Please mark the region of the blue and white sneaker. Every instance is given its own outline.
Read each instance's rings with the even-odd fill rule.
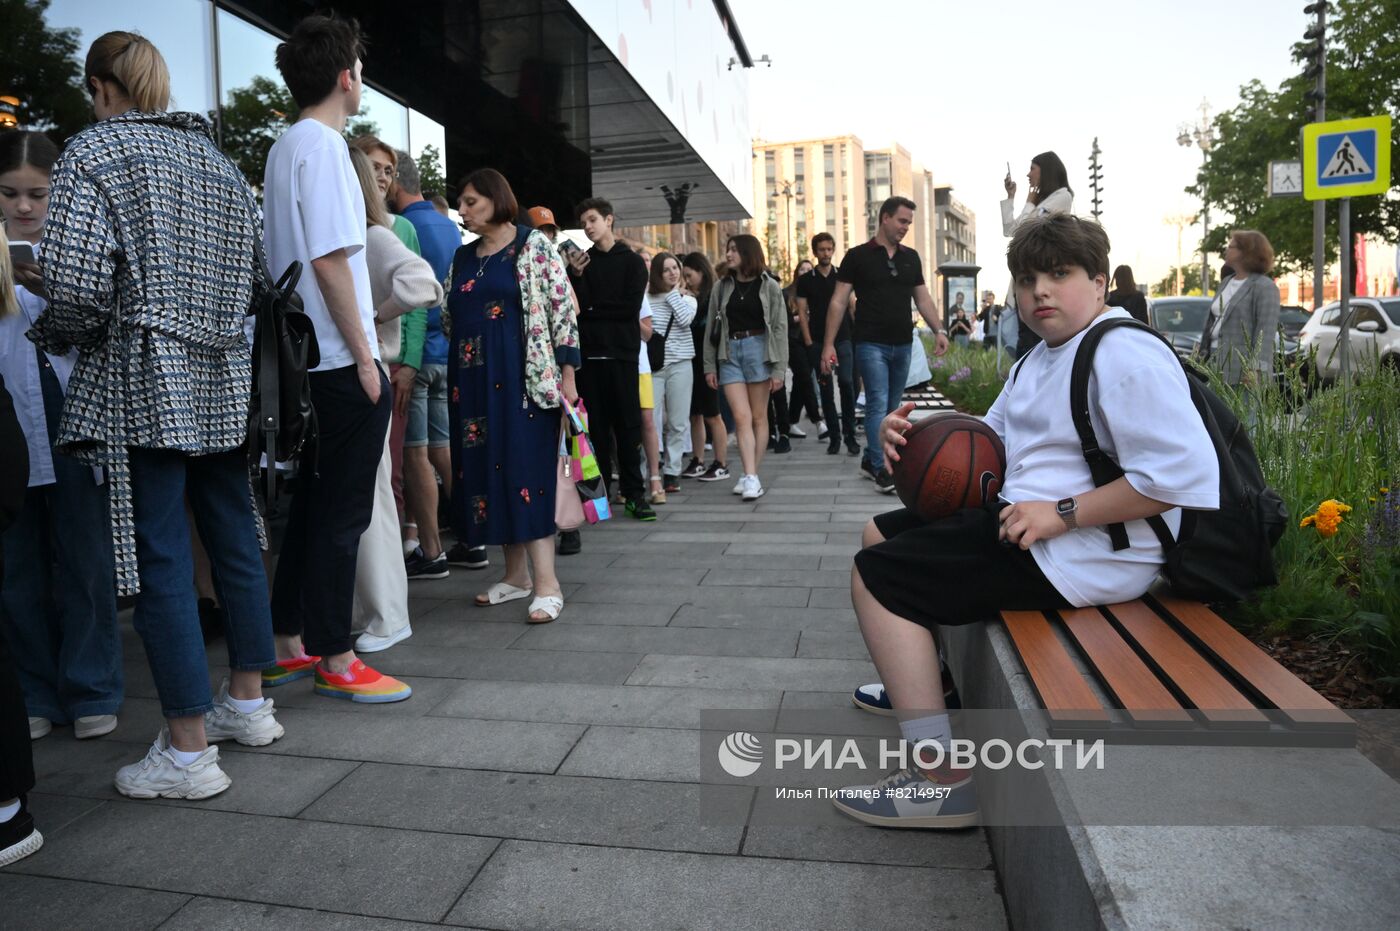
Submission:
[[[851,700],[856,707],[874,714],[889,716],[895,714],[888,694],[881,683],[871,683],[854,689]],[[962,709],[960,697],[947,666],[941,666],[945,708],[950,711]]]
[[[842,814],[867,824],[892,828],[957,829],[975,826],[980,820],[973,781],[969,775],[954,783],[944,783],[931,779],[920,770],[907,768],[895,771],[873,785],[857,785],[835,790],[832,799],[833,804]]]

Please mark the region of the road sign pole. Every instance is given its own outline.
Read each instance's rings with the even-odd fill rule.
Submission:
[[[1343,197],[1339,203],[1339,229],[1341,242],[1340,297],[1339,335],[1338,348],[1340,355],[1340,378],[1343,390],[1348,386],[1350,373],[1349,330],[1349,297],[1352,259],[1350,237],[1350,197]]]

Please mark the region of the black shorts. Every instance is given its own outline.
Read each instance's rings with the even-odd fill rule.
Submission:
[[[702,357],[698,354],[693,359],[693,386],[690,412],[691,416],[720,417],[718,393],[717,389],[710,388],[706,381]]]
[[[906,508],[878,515],[873,520],[886,541],[859,551],[854,564],[870,593],[890,612],[926,627],[956,625],[994,618],[1000,610],[1029,610],[1071,607],[1043,575],[1030,552],[998,541],[1000,505],[964,510],[930,524]]]

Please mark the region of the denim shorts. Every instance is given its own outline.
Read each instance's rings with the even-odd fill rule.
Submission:
[[[768,381],[771,377],[771,366],[765,361],[766,349],[766,334],[760,334],[739,339],[731,339],[728,343],[728,359],[719,361],[718,380],[721,385],[742,383],[753,384]]]
[[[449,446],[449,425],[447,375],[447,365],[426,363],[417,373],[413,392],[409,405],[404,447],[430,446],[436,448]]]

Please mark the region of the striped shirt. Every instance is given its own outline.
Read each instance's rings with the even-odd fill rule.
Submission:
[[[696,298],[681,294],[677,289],[661,294],[648,293],[647,297],[652,313],[653,335],[669,334],[666,343],[664,360],[666,365],[691,360],[695,354],[694,341],[689,332],[689,326],[697,312]]]

